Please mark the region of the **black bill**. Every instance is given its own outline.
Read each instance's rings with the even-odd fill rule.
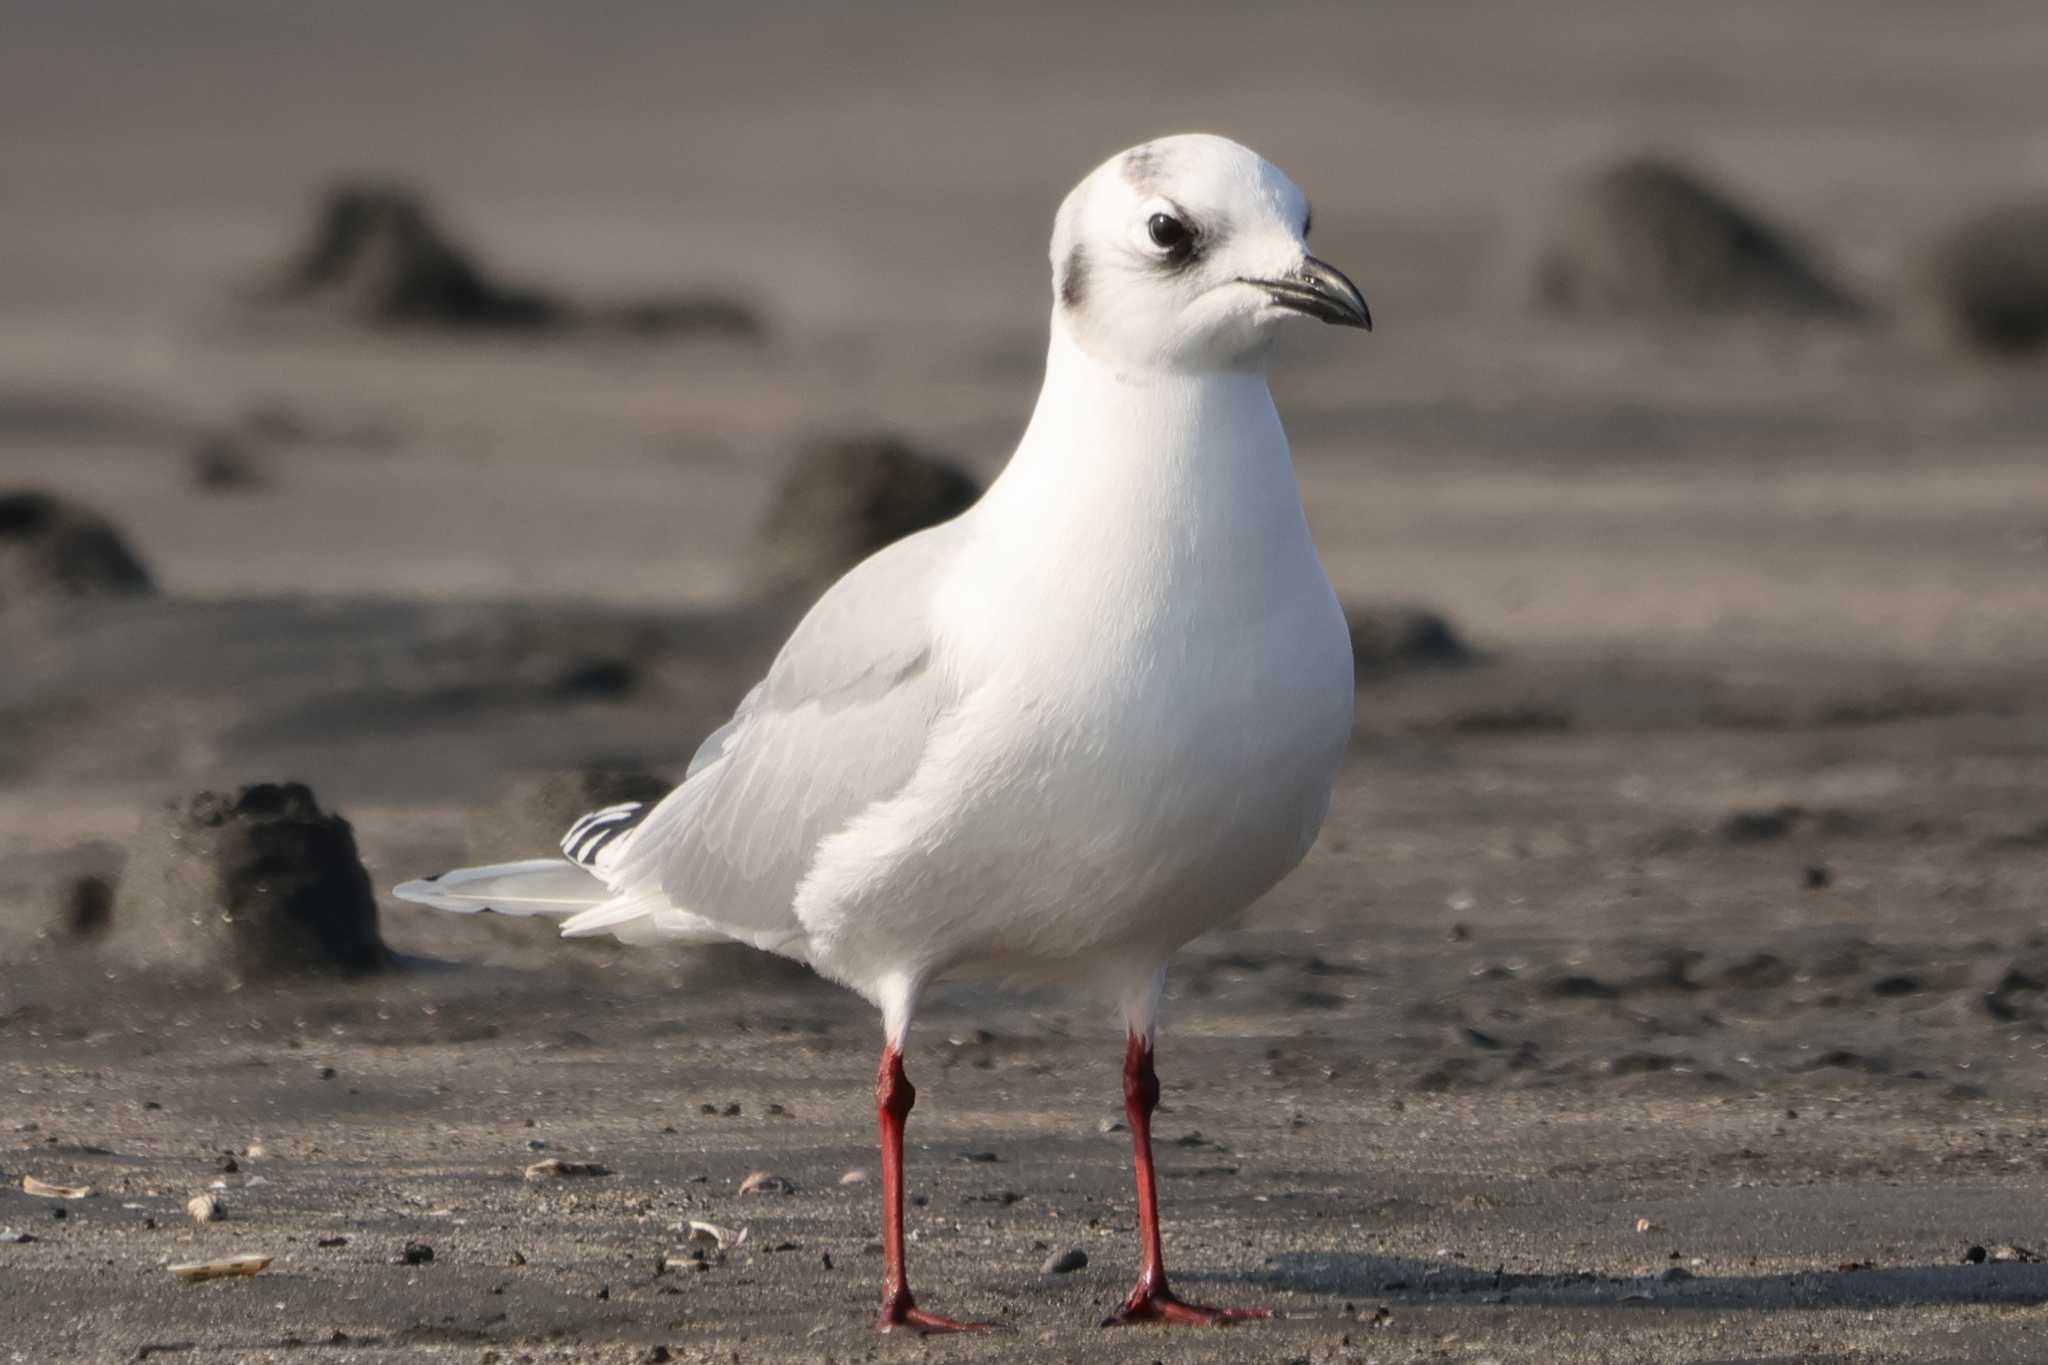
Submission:
[[[1245,281],[1264,291],[1279,305],[1334,325],[1358,327],[1368,331],[1372,330],[1372,319],[1366,303],[1359,291],[1340,270],[1309,255],[1294,272],[1280,278]]]

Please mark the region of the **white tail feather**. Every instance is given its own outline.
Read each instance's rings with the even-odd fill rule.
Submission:
[[[607,887],[589,870],[565,859],[540,859],[456,870],[431,879],[409,881],[393,888],[393,894],[402,899],[453,913],[491,912],[516,916],[539,915],[566,918],[591,909],[611,897]]]
[[[444,911],[467,914],[486,912],[515,916],[544,916],[563,920],[564,937],[581,937],[607,933],[627,943],[683,942],[702,943],[725,941],[728,936],[704,920],[669,908],[661,894],[615,897],[590,869],[563,859],[537,859],[519,862],[454,870],[435,878],[410,881],[395,887],[392,893],[401,899]]]

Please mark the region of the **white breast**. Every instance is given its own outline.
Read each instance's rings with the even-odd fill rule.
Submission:
[[[1057,347],[1044,401],[1014,461],[973,514],[971,572],[954,575],[935,610],[941,666],[958,671],[964,703],[942,722],[912,784],[825,844],[797,902],[819,967],[850,982],[905,968],[905,944],[922,960],[907,970],[1032,972],[1087,955],[1122,953],[1153,960],[1246,907],[1299,861],[1318,830],[1351,724],[1352,667],[1342,615],[1309,539],[1280,426],[1261,375],[1184,377],[1133,390],[1081,360],[1063,377]]]

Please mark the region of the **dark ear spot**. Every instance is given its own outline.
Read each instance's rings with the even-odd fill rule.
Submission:
[[[1058,296],[1063,305],[1070,310],[1078,309],[1086,295],[1088,283],[1086,258],[1081,247],[1077,245],[1072,249],[1062,265],[1058,285]]]
[[[1156,144],[1148,143],[1132,150],[1126,154],[1121,170],[1124,180],[1139,194],[1148,194],[1153,190],[1160,170],[1161,151]]]

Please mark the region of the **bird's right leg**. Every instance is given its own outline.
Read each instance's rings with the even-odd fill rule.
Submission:
[[[917,1307],[907,1283],[903,1206],[903,1138],[905,1122],[913,1106],[916,1092],[905,1074],[898,1044],[893,1038],[885,1045],[874,1089],[881,1137],[885,1272],[879,1327],[884,1332],[906,1327],[923,1332],[987,1331],[995,1324],[952,1320]]]

